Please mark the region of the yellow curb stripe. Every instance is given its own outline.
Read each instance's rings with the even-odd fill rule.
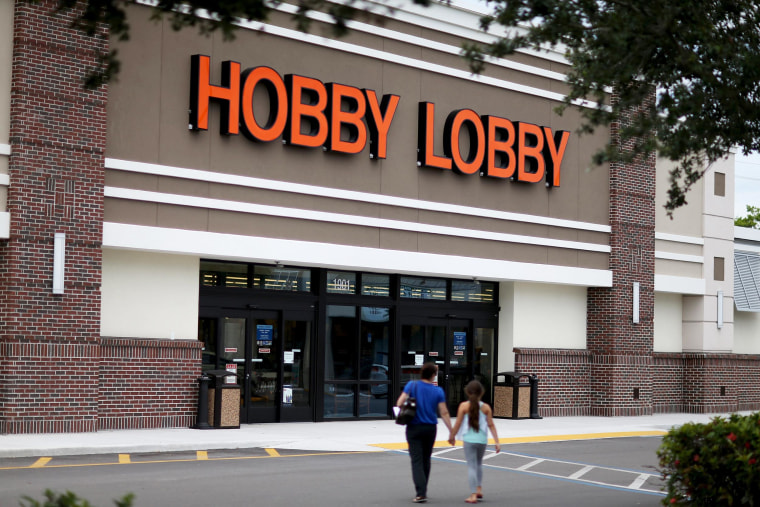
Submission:
[[[196,454],[196,459],[199,460],[208,460],[208,452],[206,451],[197,451]]]
[[[611,438],[638,437],[645,436],[662,436],[668,433],[659,429],[650,431],[605,432],[603,433],[588,433],[582,434],[560,435],[529,436],[523,437],[500,438],[498,443],[503,444],[530,443],[575,440],[585,440]],[[369,445],[389,450],[405,450],[408,446],[406,442],[400,442],[398,443],[371,444]],[[436,441],[434,447],[450,447],[449,441]],[[494,439],[490,439],[489,444],[495,443]],[[457,441],[455,445],[462,445],[461,441]]]
[[[332,455],[350,455],[374,453],[382,451],[336,451],[334,452],[318,452],[298,454],[279,455],[279,457],[286,458],[313,457]],[[73,464],[51,465],[45,468],[67,468],[107,466],[115,466],[120,463],[91,463]],[[224,461],[241,460],[268,459],[272,456],[264,456],[258,455],[256,456],[242,456],[209,458],[210,461]],[[165,460],[148,460],[135,462],[130,464],[136,465],[163,463],[174,463],[198,461],[195,459],[167,459]],[[17,467],[0,467],[0,470],[14,470],[27,469],[30,467],[24,466]]]
[[[120,465],[121,464],[130,464],[131,462],[131,458],[129,454],[119,454],[118,456]]]
[[[52,460],[52,457],[40,457],[36,462],[29,467],[30,468],[39,468],[43,467],[49,462]]]
[[[280,455],[276,449],[270,448],[265,448],[265,450],[269,456],[275,457],[279,457]]]

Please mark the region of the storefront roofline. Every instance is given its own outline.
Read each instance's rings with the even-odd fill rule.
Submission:
[[[520,281],[598,287],[612,287],[612,272],[607,270],[515,262],[511,261],[428,253],[403,251],[322,243],[175,229],[105,222],[103,233],[103,248],[127,249],[168,254],[191,255],[206,258],[251,262],[274,263],[278,261],[286,265],[322,267],[368,271],[462,278],[475,278],[494,281]]]

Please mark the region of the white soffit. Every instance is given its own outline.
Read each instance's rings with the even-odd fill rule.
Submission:
[[[749,312],[760,312],[760,255],[752,253],[739,252],[735,252],[734,257],[734,299],[737,310]]]
[[[497,281],[524,281],[583,286],[612,287],[612,272],[607,270],[569,267],[417,252],[401,251],[333,244],[279,239],[133,225],[105,222],[103,229],[103,247],[178,254],[221,259],[271,263],[278,261],[286,264],[361,270],[378,272],[401,273],[460,278],[475,278]]]

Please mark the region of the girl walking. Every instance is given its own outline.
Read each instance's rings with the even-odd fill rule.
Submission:
[[[483,498],[482,489],[482,463],[488,440],[487,429],[489,429],[495,441],[496,453],[500,452],[499,438],[493,420],[491,407],[481,401],[484,391],[482,384],[478,380],[473,380],[466,385],[465,390],[468,400],[460,403],[457,411],[456,422],[450,433],[449,442],[452,446],[455,445],[455,438],[459,432],[464,445],[464,449],[468,467],[468,481],[471,493],[465,501],[467,503],[476,503]]]

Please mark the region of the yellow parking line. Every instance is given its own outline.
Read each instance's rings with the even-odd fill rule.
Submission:
[[[279,457],[280,455],[276,449],[270,448],[266,448],[265,450],[269,456],[275,457]]]
[[[131,459],[129,454],[120,454],[118,455],[119,459],[119,463],[122,464],[127,464],[131,463]]]
[[[197,451],[197,460],[208,460],[208,455],[207,451]]]
[[[30,466],[30,468],[39,468],[43,467],[49,462],[52,460],[52,457],[40,457],[35,463]]]
[[[554,435],[534,436],[503,438],[499,439],[500,444],[533,443],[557,441],[580,440],[585,440],[609,438],[617,438],[643,436],[662,436],[668,433],[666,431],[656,430],[650,431],[607,432],[603,433],[593,433],[566,435]],[[406,442],[398,442],[396,443],[372,444],[373,446],[389,450],[405,450],[408,446]],[[448,447],[451,445],[446,441],[435,441],[435,447]],[[493,444],[494,440],[490,438],[489,443]]]

